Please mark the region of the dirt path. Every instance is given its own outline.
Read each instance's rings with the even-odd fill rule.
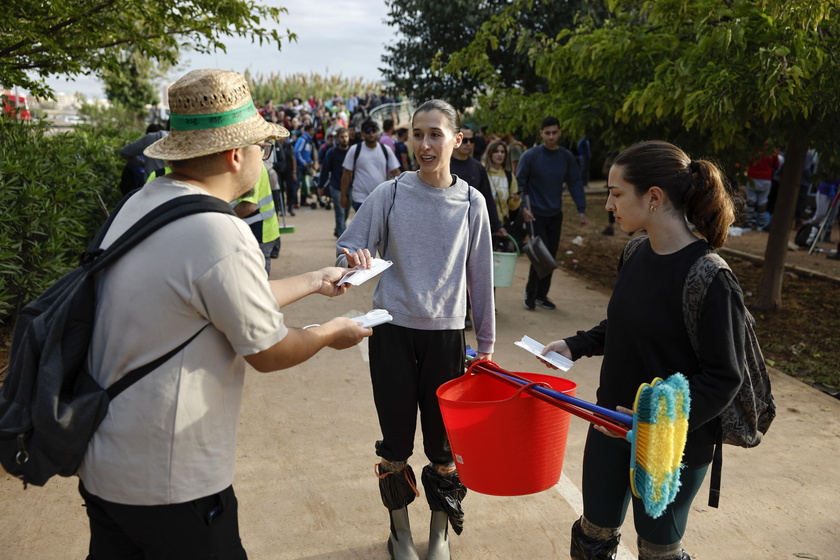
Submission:
[[[341,352],[326,350],[302,366],[274,374],[248,373],[239,436],[235,487],[241,504],[241,533],[250,558],[269,560],[385,560],[388,523],[373,474],[373,443],[379,436],[369,385],[365,345]],[[725,449],[721,509],[706,507],[708,488],[704,487],[695,503],[685,543],[694,560],[836,559],[840,536],[835,516],[840,499],[840,473],[836,466],[840,450],[840,402],[780,373],[773,376],[779,414],[764,444],[753,450]],[[470,493],[465,502],[467,516],[464,534],[453,538],[453,557],[459,560],[566,559],[570,525],[579,514],[580,461],[586,422],[573,418],[565,457],[564,474],[558,486],[536,495],[506,498]],[[60,560],[85,558],[88,535],[86,520],[74,479],[56,479],[43,488],[21,489],[19,482],[7,476],[0,477],[0,559]],[[547,372],[529,355],[511,344],[525,333],[543,342],[594,325],[604,316],[607,296],[561,271],[555,274],[551,296],[560,308],[555,311],[525,312],[520,298],[527,274],[527,259],[519,259],[513,287],[497,289],[499,338],[494,359],[509,370]],[[298,232],[285,237],[280,259],[276,261],[272,275],[278,277],[332,263],[332,214],[321,209],[301,212],[292,220]],[[339,299],[310,298],[285,309],[288,324],[301,326],[339,315],[355,316],[369,309],[373,286],[364,285]],[[593,400],[600,359],[588,359],[578,362],[567,376],[579,384],[578,396]],[[411,508],[415,542],[423,558],[427,541],[428,510],[422,495]],[[635,536],[627,523],[619,559],[635,558]],[[418,472],[425,462],[416,454],[411,461]],[[522,457],[521,469],[528,470],[528,458]]]

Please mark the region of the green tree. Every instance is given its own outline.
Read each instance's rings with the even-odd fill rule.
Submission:
[[[724,164],[745,163],[768,142],[785,147],[785,167],[779,191],[755,306],[764,312],[780,307],[784,260],[807,148],[817,148],[825,172],[836,172],[840,166],[840,144],[837,131],[840,126],[840,8],[834,0],[788,0],[783,3],[768,0],[610,0],[611,15],[599,26],[583,19],[578,27],[555,34],[537,33],[519,48],[527,52],[538,76],[552,84],[548,92],[536,95],[494,84],[493,95],[480,98],[482,108],[496,114],[533,121],[549,113],[558,116],[571,133],[600,136],[617,147],[654,136],[674,141],[695,154],[716,155]],[[516,19],[514,15],[532,5],[534,0],[517,0],[503,13],[483,26],[472,45],[454,57],[448,71],[487,72],[487,64],[479,52]]]
[[[460,110],[472,106],[476,95],[485,92],[490,83],[485,75],[469,72],[439,72],[440,68],[448,63],[451,56],[471,43],[482,24],[504,10],[510,0],[490,0],[479,2],[468,0],[386,0],[389,10],[387,25],[397,28],[401,39],[390,45],[386,45],[382,61],[388,66],[379,69],[396,91],[404,91],[418,101],[434,98],[443,98]],[[551,30],[555,33],[561,29],[573,27],[576,12],[585,9],[596,14],[602,3],[571,0],[567,2],[539,3],[511,16],[510,27],[495,36],[477,54],[502,87],[519,88],[531,92],[544,92],[549,88],[546,80],[536,74],[527,54],[520,46],[534,34]]]
[[[146,105],[156,105],[160,100],[154,79],[165,76],[166,64],[160,71],[155,67],[154,63],[136,51],[126,50],[120,58],[117,67],[103,69],[101,75],[105,88],[105,93],[110,102],[121,107],[140,122],[147,114]]]
[[[45,83],[45,78],[56,74],[77,75],[87,73],[101,75],[103,69],[115,70],[120,66],[127,48],[152,61],[175,64],[181,49],[188,48],[205,53],[225,49],[222,38],[248,35],[254,42],[280,45],[282,39],[292,40],[296,37],[288,29],[284,37],[270,25],[287,11],[280,7],[266,6],[253,0],[187,0],[179,2],[149,2],[141,0],[54,0],[50,2],[32,2],[28,0],[11,0],[4,4],[4,16],[0,21],[0,76],[5,87],[21,86],[40,96],[50,96],[53,92]]]

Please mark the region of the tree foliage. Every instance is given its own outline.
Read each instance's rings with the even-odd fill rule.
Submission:
[[[160,100],[155,83],[155,79],[165,77],[169,64],[163,62],[160,68],[140,53],[131,49],[125,49],[121,55],[118,67],[104,69],[101,75],[105,88],[105,94],[111,103],[120,107],[133,116],[135,120],[142,121],[147,114],[146,105],[156,105]]]
[[[508,88],[496,79],[491,92],[480,98],[481,115],[502,129],[511,122],[534,122],[550,113],[558,117],[572,136],[588,133],[609,143],[617,149],[642,139],[663,138],[681,145],[696,157],[710,154],[726,164],[745,163],[768,142],[785,147],[786,163],[765,259],[764,275],[759,290],[757,307],[766,310],[781,306],[781,280],[795,198],[807,148],[817,148],[824,173],[836,173],[840,167],[840,63],[840,7],[832,0],[609,0],[610,15],[601,22],[579,17],[577,27],[554,33],[534,33],[518,49],[526,51],[537,75],[551,84],[548,92],[536,94],[521,88]],[[481,53],[493,43],[494,37],[514,25],[518,13],[532,6],[535,0],[516,0],[505,10],[482,26],[473,44],[450,60],[447,70],[454,74],[465,72],[486,77],[492,75],[491,63]]]
[[[0,21],[0,76],[5,87],[20,86],[35,94],[48,96],[53,93],[44,81],[46,77],[57,74],[76,75],[87,73],[99,74],[107,69],[119,72],[127,47],[150,60],[175,64],[180,50],[188,48],[205,53],[225,49],[222,38],[248,35],[254,42],[280,45],[282,39],[295,39],[288,29],[284,37],[272,26],[286,10],[280,7],[266,6],[254,0],[187,0],[179,2],[150,2],[143,0],[55,0],[48,2],[33,2],[29,0],[11,0],[4,4],[4,16]]]
[[[492,75],[493,79],[481,72],[440,72],[441,68],[448,64],[451,56],[471,44],[484,23],[506,10],[510,0],[489,0],[478,2],[467,0],[386,0],[389,10],[387,24],[398,29],[401,38],[393,44],[386,46],[382,60],[387,66],[379,69],[396,90],[405,92],[418,101],[434,98],[445,99],[460,110],[473,105],[476,95],[487,92],[490,85],[496,82],[503,87],[516,88],[531,92],[544,92],[549,88],[546,79],[537,75],[526,51],[520,46],[527,43],[533,35],[571,28],[579,9],[596,12],[601,3],[572,0],[565,2],[537,3],[512,15],[506,29],[490,37],[485,47],[474,54],[481,59],[483,69]]]

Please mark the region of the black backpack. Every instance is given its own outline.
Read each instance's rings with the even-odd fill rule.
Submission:
[[[126,195],[130,192],[143,187],[146,181],[146,175],[143,162],[129,161],[124,166],[121,175],[119,186],[122,195]]]
[[[16,321],[11,348],[9,368],[0,391],[0,462],[6,471],[28,484],[43,486],[53,475],[70,476],[76,474],[92,435],[106,415],[110,400],[181,351],[198,333],[158,359],[127,374],[107,389],[100,387],[86,369],[86,360],[94,323],[96,301],[95,276],[152,233],[171,222],[185,216],[201,212],[233,213],[228,204],[217,198],[205,195],[187,195],[164,203],[142,218],[105,250],[99,248],[108,228],[128,197],[124,198],[100,230],[81,259],[80,265],[60,279],[21,311]]]
[[[278,176],[278,180],[284,178],[286,173],[288,164],[287,159],[287,154],[285,148],[285,143],[281,144],[277,141],[275,141],[274,154],[274,161],[273,166]]]

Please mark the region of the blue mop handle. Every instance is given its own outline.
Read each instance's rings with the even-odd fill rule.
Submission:
[[[532,389],[545,395],[602,416],[624,425],[633,427],[633,416],[605,408],[565,394],[555,390],[538,385],[534,385]],[[521,385],[526,385],[528,381],[493,370],[495,373],[504,377]]]

